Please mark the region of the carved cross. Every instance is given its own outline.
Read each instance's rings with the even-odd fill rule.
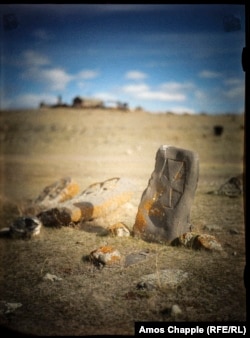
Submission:
[[[160,179],[162,186],[162,194],[160,198],[163,207],[172,209],[176,206],[182,195],[184,191],[185,179],[185,162],[171,159],[168,159],[164,165],[162,172],[163,173]]]

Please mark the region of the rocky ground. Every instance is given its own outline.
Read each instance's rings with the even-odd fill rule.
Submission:
[[[18,217],[27,213],[27,209],[43,190],[47,186],[63,177],[71,177],[78,183],[81,191],[93,184],[117,177],[124,177],[132,181],[136,187],[133,196],[119,208],[103,216],[66,227],[57,228],[43,227],[37,237],[27,240],[0,238],[1,273],[0,278],[0,324],[15,331],[38,335],[94,335],[99,334],[118,335],[133,335],[135,321],[181,321],[188,322],[225,321],[246,321],[246,293],[243,277],[246,260],[244,212],[244,193],[238,194],[237,189],[230,195],[230,183],[226,190],[220,187],[232,177],[238,177],[244,171],[244,116],[228,115],[215,116],[199,115],[150,114],[143,111],[81,110],[58,109],[9,112],[0,112],[0,204],[1,208],[0,229],[7,227]],[[149,243],[134,237],[116,237],[106,229],[121,221],[130,231],[133,226],[141,197],[154,168],[156,152],[162,143],[196,151],[199,155],[200,171],[198,185],[191,213],[191,219],[194,233],[214,236],[223,250],[198,250],[191,247],[166,245],[159,243]],[[112,265],[94,264],[88,255],[100,247],[113,247],[119,252],[121,259]],[[215,125],[223,126],[223,135],[214,135]]]

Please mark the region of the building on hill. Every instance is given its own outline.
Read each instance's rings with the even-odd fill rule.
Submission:
[[[110,100],[105,102],[105,108],[119,110],[123,110],[127,111],[129,108],[128,103],[121,102],[119,101],[114,101]]]
[[[78,96],[73,99],[73,101],[72,106],[76,108],[102,108],[104,107],[104,103],[102,100],[91,98],[83,98]]]

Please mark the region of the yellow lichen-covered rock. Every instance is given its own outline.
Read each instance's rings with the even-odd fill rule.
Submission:
[[[186,232],[190,229],[190,216],[191,208],[197,186],[199,174],[199,159],[198,154],[192,151],[168,145],[162,145],[156,153],[155,168],[149,180],[147,188],[143,192],[133,228],[133,232],[134,236],[139,237],[147,241],[151,241],[169,243],[177,237]]]
[[[97,218],[103,217],[112,212],[131,199],[135,191],[135,186],[129,179],[123,178],[112,178],[102,182],[96,183],[91,185],[85,190],[70,200],[60,204],[54,208],[51,208],[40,213],[38,216],[42,221],[45,226],[57,226],[68,225],[72,222],[76,223],[80,221],[86,221]]]
[[[121,259],[121,255],[119,251],[111,246],[103,246],[97,249],[96,249],[90,253],[89,258],[90,260],[96,264],[100,264],[104,265],[109,264],[119,263]]]
[[[127,226],[123,223],[122,222],[118,222],[108,227],[107,229],[110,234],[114,236],[121,237],[129,237],[130,235],[130,231]]]
[[[55,204],[64,202],[72,198],[77,195],[80,191],[80,188],[77,182],[72,179],[73,178],[68,177],[64,177],[59,180],[44,188],[44,189],[34,201],[34,203],[44,207],[46,208],[51,206]]]
[[[190,248],[198,250],[205,249],[203,250],[214,251],[222,251],[222,247],[221,245],[216,238],[217,237],[207,234],[200,234],[193,232],[188,232],[183,234],[177,238],[173,241],[172,240],[172,245],[181,245]]]

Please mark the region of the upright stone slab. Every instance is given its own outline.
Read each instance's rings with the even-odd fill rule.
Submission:
[[[199,162],[198,155],[192,151],[166,145],[163,145],[157,150],[155,168],[148,183],[148,187],[144,191],[139,205],[133,230],[134,235],[148,241],[165,242],[170,242],[184,233],[190,230],[190,213],[192,204],[197,186],[199,173]]]

